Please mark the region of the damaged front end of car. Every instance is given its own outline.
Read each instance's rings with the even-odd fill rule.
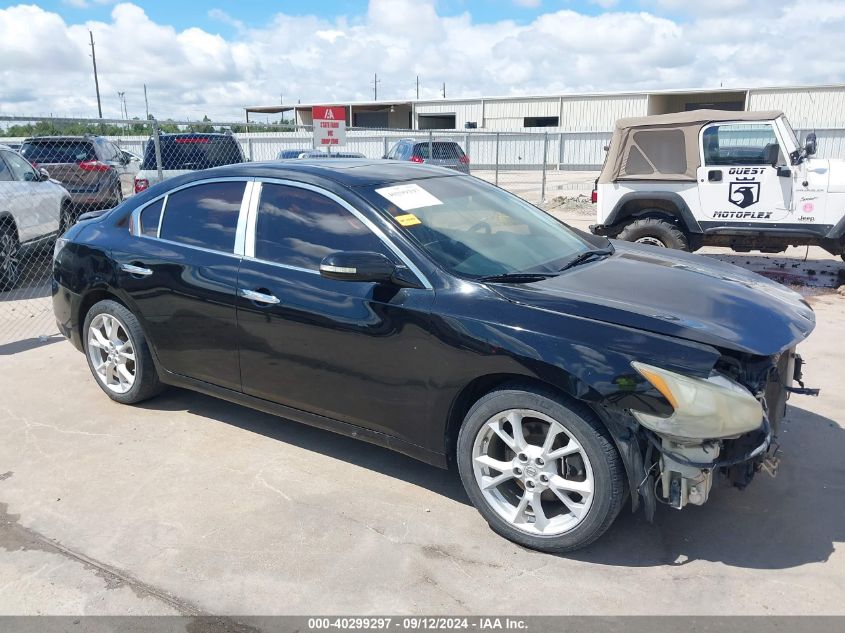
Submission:
[[[636,451],[635,463],[638,474],[634,504],[642,500],[650,521],[658,501],[677,509],[706,503],[716,480],[720,478],[741,489],[746,487],[759,470],[775,476],[778,468],[778,438],[789,394],[818,395],[818,390],[805,388],[802,381],[802,360],[793,347],[775,356],[763,357],[723,352],[708,378],[692,377],[644,363],[633,362],[632,367],[652,389],[658,393],[671,410],[638,410],[633,408],[626,412],[629,442],[628,459]],[[619,411],[605,410],[605,417],[615,418],[616,426],[621,422]]]

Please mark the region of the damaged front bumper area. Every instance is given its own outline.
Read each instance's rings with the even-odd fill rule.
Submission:
[[[638,411],[630,411],[640,426],[639,434],[644,443],[643,478],[638,491],[653,511],[654,501],[661,501],[679,510],[688,504],[703,505],[707,501],[717,475],[722,475],[733,485],[743,489],[760,469],[774,476],[779,461],[777,438],[789,395],[794,392],[815,395],[819,392],[804,388],[801,375],[802,361],[792,348],[776,357],[741,361],[733,357],[723,357],[709,379],[691,378],[639,363],[633,363],[634,369],[667,399],[673,410],[671,416],[659,416]],[[792,382],[796,382],[802,387],[793,389]]]

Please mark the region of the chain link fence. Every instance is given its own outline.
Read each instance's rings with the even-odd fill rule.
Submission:
[[[125,199],[165,179],[190,171],[250,161],[313,159],[323,157],[387,159],[440,165],[477,176],[537,203],[556,196],[587,194],[603,157],[603,145],[609,141],[610,133],[430,131],[353,128],[348,130],[346,146],[327,150],[314,147],[312,128],[280,123],[240,123],[0,117],[0,346],[55,332],[51,306],[51,258],[55,239],[85,212],[111,208]]]

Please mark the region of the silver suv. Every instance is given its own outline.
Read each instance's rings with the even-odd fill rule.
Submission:
[[[421,141],[413,139],[402,139],[395,144],[383,158],[404,161],[434,165],[449,168],[466,174],[470,173],[469,158],[457,142],[440,140],[434,141]]]

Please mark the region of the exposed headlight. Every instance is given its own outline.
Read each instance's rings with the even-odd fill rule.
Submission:
[[[55,242],[54,246],[53,255],[53,260],[56,260],[60,252],[67,244],[68,240],[61,237],[58,237]]]
[[[763,418],[762,404],[744,387],[722,375],[717,374],[705,379],[689,377],[643,363],[633,362],[632,366],[668,400],[674,410],[671,416],[663,417],[638,411],[631,411],[636,419],[644,426],[660,434],[679,438],[702,439],[713,439],[734,436],[760,428]]]

